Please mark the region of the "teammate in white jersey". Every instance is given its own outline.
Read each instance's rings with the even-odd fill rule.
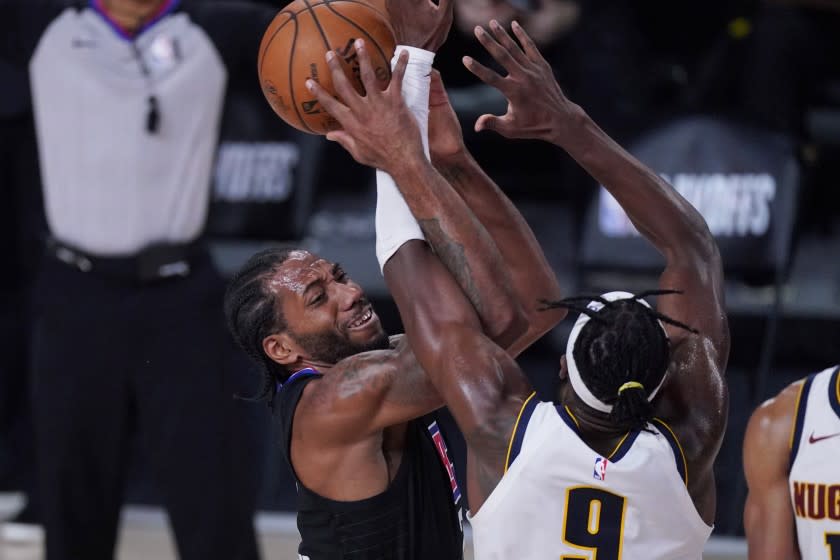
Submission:
[[[722,299],[722,267],[717,247],[702,217],[675,190],[610,140],[583,112],[564,97],[545,62],[523,30],[514,26],[523,50],[497,25],[491,25],[495,39],[483,30],[476,35],[510,74],[504,79],[468,59],[467,67],[506,94],[511,104],[505,118],[482,117],[476,125],[483,129],[490,123],[508,136],[545,138],[561,145],[612,193],[646,237],[663,253],[667,262],[657,295],[680,289],[684,295],[662,297],[656,312],[630,293],[611,293],[584,307],[579,298],[547,304],[552,309],[574,308],[582,311],[561,366],[560,406],[536,402],[531,386],[511,356],[486,337],[474,308],[452,277],[438,273],[443,260],[451,273],[469,273],[454,233],[472,226],[475,235],[487,235],[473,223],[470,211],[425,158],[416,125],[401,104],[373,101],[348,89],[339,102],[312,83],[310,90],[343,127],[327,137],[340,143],[359,161],[385,171],[393,177],[427,237],[444,249],[432,254],[424,242],[410,241],[388,263],[411,271],[411,280],[433,298],[389,284],[415,355],[448,405],[465,436],[469,453],[467,478],[477,560],[501,559],[546,560],[567,557],[607,560],[622,558],[670,559],[699,558],[714,516],[715,496],[712,466],[724,431],[729,396],[722,376],[730,347]],[[443,95],[430,102],[430,131],[454,116]],[[465,217],[442,225],[436,216],[455,212]],[[369,73],[366,55],[359,55],[362,74]]]
[[[840,367],[835,366],[793,383],[753,412],[744,441],[744,464],[749,490],[744,516],[750,559],[781,558],[791,559],[840,560]]]

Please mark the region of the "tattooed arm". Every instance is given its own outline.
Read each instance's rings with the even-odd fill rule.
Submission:
[[[388,88],[382,91],[377,87],[367,52],[362,46],[357,52],[367,95],[359,96],[347,81],[340,66],[333,60],[331,66],[333,81],[343,102],[337,100],[312,81],[307,84],[319,101],[341,124],[341,130],[329,133],[328,138],[339,142],[361,163],[387,171],[400,188],[437,253],[433,253],[425,242],[414,240],[404,243],[384,266],[385,280],[397,304],[409,342],[418,361],[448,405],[465,437],[469,448],[468,489],[473,510],[480,506],[501,478],[504,470],[504,448],[517,415],[532,389],[516,363],[506,351],[487,337],[477,311],[466,292],[483,291],[466,247],[480,241],[491,249],[484,257],[499,276],[485,278],[489,293],[500,294],[500,289],[492,284],[505,278],[504,266],[492,241],[466,205],[425,157],[418,128],[401,95],[401,83],[407,59],[404,53],[400,58]],[[461,290],[454,276],[465,274],[474,279],[473,289]],[[493,298],[480,301],[493,303]]]
[[[302,398],[305,422],[314,426],[322,442],[344,444],[364,439],[383,429],[421,416],[442,406],[443,402],[431,382],[418,363],[405,337],[399,337],[392,349],[366,352],[346,358],[333,367],[321,380],[313,383],[311,391],[307,391]]]
[[[523,308],[528,325],[526,332],[507,349],[513,357],[522,352],[565,317],[566,310],[540,311],[539,299],[558,300],[562,298],[560,287],[540,245],[527,222],[512,202],[482,169],[465,146],[459,121],[450,103],[439,73],[435,71],[432,75],[430,95],[429,140],[432,161],[435,167],[464,201],[491,236],[511,277],[512,288],[519,303]]]
[[[385,265],[385,279],[398,307],[410,343],[418,360],[451,411],[467,443],[469,453],[467,483],[471,509],[475,513],[503,476],[506,451],[515,420],[524,402],[532,392],[532,388],[517,364],[507,352],[484,335],[481,324],[474,309],[440,260],[424,242],[414,240],[405,244]],[[414,163],[406,165],[405,174],[398,179],[405,182],[443,180],[424,158],[418,158]]]

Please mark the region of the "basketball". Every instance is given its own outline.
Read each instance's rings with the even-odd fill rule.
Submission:
[[[331,50],[336,53],[350,81],[359,93],[364,93],[354,42],[360,38],[365,41],[375,71],[385,88],[390,76],[390,61],[394,53],[395,41],[387,16],[373,5],[357,0],[323,0],[319,1],[295,0],[278,13],[265,32],[259,50],[258,71],[261,88],[272,109],[288,124],[307,133],[324,134],[340,126],[321,106],[305,86],[307,79],[312,78],[327,91],[335,95],[329,67],[324,55]]]

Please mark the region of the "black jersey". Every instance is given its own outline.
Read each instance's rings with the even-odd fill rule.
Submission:
[[[384,492],[364,500],[345,502],[330,500],[309,490],[297,479],[297,520],[302,539],[299,549],[300,557],[312,560],[457,560],[463,559],[463,538],[460,503],[461,495],[442,434],[433,415],[408,422],[404,455],[396,476]],[[295,375],[279,390],[274,402],[274,411],[280,427],[283,456],[291,469],[290,451],[294,413],[305,385],[323,376],[313,370],[306,370]]]

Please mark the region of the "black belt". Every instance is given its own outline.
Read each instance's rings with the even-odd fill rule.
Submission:
[[[147,246],[131,256],[107,257],[94,256],[51,238],[47,243],[47,251],[50,256],[82,272],[98,274],[119,279],[149,282],[171,278],[188,276],[192,271],[198,257],[206,253],[200,242],[184,244],[156,244]]]

